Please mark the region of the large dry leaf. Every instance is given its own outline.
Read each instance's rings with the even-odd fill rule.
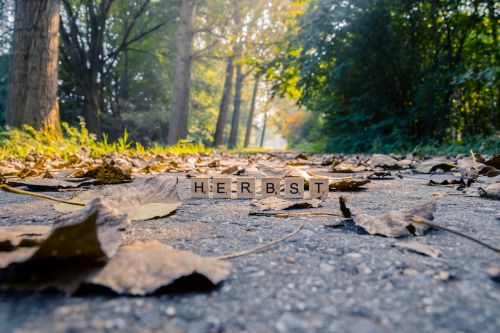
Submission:
[[[401,166],[397,160],[387,155],[379,154],[373,154],[370,160],[372,166],[376,167],[380,167],[386,169],[397,169],[401,168]]]
[[[96,199],[91,202],[81,211],[63,216],[55,221],[54,226],[46,238],[35,247],[19,247],[9,252],[0,252],[0,284],[7,288],[37,290],[53,288],[68,292],[74,291],[87,276],[104,265],[117,252],[122,240],[119,230],[123,229],[128,221],[125,214],[119,214],[100,199]]]
[[[290,200],[286,200],[276,197],[269,197],[267,198],[252,201],[252,205],[256,207],[261,211],[265,211],[274,210],[278,211],[281,210],[300,209],[313,208],[319,208],[321,201],[316,199],[301,200],[295,201]]]
[[[116,184],[133,181],[131,175],[118,167],[110,164],[104,161],[101,165],[93,169],[86,172],[83,177],[93,178],[97,180],[102,184]]]
[[[18,247],[31,247],[39,245],[45,238],[51,229],[51,226],[39,225],[16,225],[14,226],[0,227],[0,251],[12,251]]]
[[[347,208],[344,197],[340,197],[339,200],[344,217],[352,218],[355,224],[371,234],[377,234],[389,237],[399,237],[411,235],[422,235],[428,227],[427,225],[413,223],[409,220],[413,216],[419,216],[432,221],[434,217],[433,214],[436,208],[436,199],[433,199],[428,202],[410,210],[392,211],[379,215],[372,216],[355,209]]]
[[[105,287],[110,289],[117,293],[132,295],[144,295],[153,293],[163,288],[167,288],[174,285],[176,281],[182,282],[184,288],[193,289],[204,289],[215,286],[225,279],[230,272],[230,263],[215,258],[203,257],[188,251],[176,250],[167,245],[155,241],[151,242],[141,242],[122,246],[117,253],[105,267],[86,281],[87,284]]]
[[[480,194],[480,196],[498,200],[500,200],[500,183],[496,183],[484,187],[480,187],[478,190]]]
[[[332,172],[335,173],[351,173],[362,172],[367,170],[370,169],[363,165],[349,163],[347,162],[343,162],[339,164],[337,164],[332,166]]]
[[[438,170],[448,171],[455,167],[457,165],[443,158],[434,158],[429,160],[422,162],[417,166],[415,172],[420,173],[426,174],[434,172]]]
[[[483,156],[477,153],[473,155],[475,156],[476,160],[488,166],[491,166],[497,169],[500,169],[500,154],[494,154],[491,156]]]
[[[19,180],[10,179],[7,183],[11,186],[25,186],[32,190],[37,191],[53,191],[61,189],[77,188],[84,186],[88,186],[96,184],[98,181],[91,179],[84,179],[80,178],[70,179],[39,178],[38,178],[31,178],[33,179]]]
[[[97,197],[101,198],[105,198],[108,204],[122,212],[127,214],[130,220],[135,221],[164,217],[174,213],[181,204],[177,190],[177,178],[161,176],[139,179],[129,184],[106,186],[99,187],[93,190],[82,192],[73,197],[71,201],[85,203]],[[58,203],[53,206],[58,212],[71,212],[80,209],[80,207],[61,203]]]
[[[433,258],[436,258],[440,256],[441,252],[440,250],[426,244],[414,241],[406,241],[404,242],[395,242],[394,246],[407,249],[415,252],[429,256]]]

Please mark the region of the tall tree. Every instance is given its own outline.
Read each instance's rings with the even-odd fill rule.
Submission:
[[[144,0],[132,3],[125,25],[119,32],[112,31],[114,21],[111,13],[112,7],[118,0],[82,0],[77,3],[70,0],[62,0],[63,12],[60,31],[62,43],[61,53],[63,62],[78,86],[83,98],[84,116],[89,130],[99,136],[101,135],[102,94],[107,82],[111,80],[113,69],[117,66],[120,55],[134,44],[162,27],[166,23],[147,20],[148,10],[150,6],[151,0]],[[147,19],[141,20],[144,16]]]
[[[214,136],[213,146],[217,147],[223,144],[224,131],[226,124],[229,107],[229,104],[231,95],[233,78],[234,68],[233,56],[229,56],[227,60],[226,71],[223,92],[220,105],[219,114],[217,120],[216,128]]]
[[[253,119],[254,117],[256,104],[258,89],[260,79],[260,75],[258,73],[255,77],[253,90],[252,94],[251,103],[249,114],[246,127],[245,139],[244,144],[244,148],[247,148],[249,146],[250,142],[251,133],[253,125]]]
[[[20,126],[24,124],[28,124],[38,129],[44,128],[60,132],[59,113],[57,94],[58,42],[58,35],[60,11],[60,5],[59,0],[21,0],[17,2],[15,14],[15,23],[9,80],[7,116],[7,124],[11,126]]]
[[[195,13],[196,0],[183,0],[181,8],[180,19],[178,29],[178,36],[175,73],[175,79],[173,92],[172,107],[170,117],[167,143],[172,145],[176,143],[181,139],[185,139],[188,134],[189,99],[191,78],[192,53],[193,35],[193,20]]]

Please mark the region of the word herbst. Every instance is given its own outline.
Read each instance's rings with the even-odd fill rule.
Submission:
[[[198,198],[231,199],[233,190],[232,186],[233,184],[231,177],[214,177],[211,186],[209,177],[191,178],[191,198]],[[237,177],[235,186],[236,198],[241,199],[252,199],[256,197],[256,178],[252,177]],[[290,199],[300,199],[304,198],[305,192],[304,193],[305,182],[304,178],[298,177],[290,177],[284,179],[284,197]],[[309,194],[311,198],[316,198],[323,199],[328,197],[329,189],[328,179],[309,179]],[[280,178],[270,177],[265,177],[261,179],[261,190],[262,198],[273,196],[280,196]]]

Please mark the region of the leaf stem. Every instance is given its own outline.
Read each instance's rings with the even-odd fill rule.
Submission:
[[[85,206],[86,205],[82,203],[69,201],[57,198],[52,196],[36,193],[13,188],[5,184],[0,184],[0,190],[7,192],[24,195],[27,195],[35,197],[47,199],[58,202],[73,205],[81,206]]]
[[[220,260],[225,260],[243,256],[246,255],[262,250],[277,244],[290,238],[297,234],[303,227],[303,225],[301,225],[293,231],[285,236],[279,239],[269,242],[270,243],[260,245],[253,248],[240,251],[231,254],[220,256],[213,257]]]
[[[446,231],[467,239],[472,241],[485,247],[497,253],[500,253],[500,249],[496,248],[485,243],[473,237],[452,229],[436,224],[420,216],[414,215],[410,217],[410,219],[413,223],[422,224],[439,229]]]

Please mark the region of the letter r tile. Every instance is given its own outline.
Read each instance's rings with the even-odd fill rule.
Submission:
[[[255,198],[256,189],[255,188],[255,177],[238,177],[236,180],[237,187],[236,191],[238,200],[239,199],[251,199]]]

